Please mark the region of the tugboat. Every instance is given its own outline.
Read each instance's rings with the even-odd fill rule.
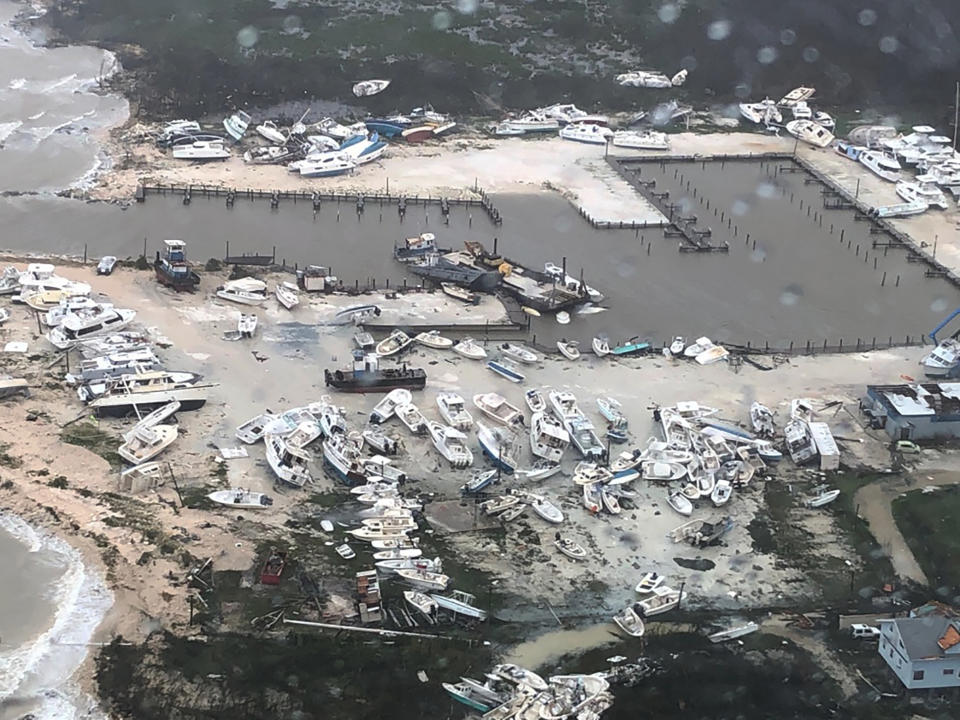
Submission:
[[[165,248],[162,256],[158,250],[155,261],[154,266],[157,279],[160,283],[176,291],[187,291],[191,292],[195,290],[200,281],[199,275],[191,269],[186,259],[184,241],[169,239],[164,241]]]
[[[353,350],[353,368],[348,370],[324,371],[325,384],[343,392],[366,393],[375,393],[386,392],[399,388],[405,388],[411,390],[423,390],[426,383],[426,373],[420,368],[408,368],[405,364],[399,368],[380,369],[378,356],[374,353],[366,354],[360,350]]]

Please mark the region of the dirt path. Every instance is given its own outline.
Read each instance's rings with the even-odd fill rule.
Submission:
[[[960,483],[960,472],[952,470],[931,470],[914,473],[910,476],[897,476],[885,481],[871,484],[860,488],[853,497],[860,516],[868,523],[871,532],[890,558],[895,572],[902,578],[909,579],[924,585],[928,585],[928,580],[896,524],[891,509],[892,501],[902,494],[925,487],[951,485]]]

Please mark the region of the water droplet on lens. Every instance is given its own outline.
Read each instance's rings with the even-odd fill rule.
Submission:
[[[938,313],[944,313],[947,309],[947,301],[943,298],[936,298],[931,304],[931,311]]]
[[[749,211],[750,207],[746,201],[742,200],[736,200],[733,204],[731,208],[731,214],[738,216],[743,216]]]
[[[661,6],[658,11],[658,16],[661,21],[667,24],[671,24],[676,21],[680,14],[680,9],[678,5],[668,2]]]
[[[237,36],[237,41],[240,46],[247,48],[251,48],[257,43],[259,34],[257,29],[252,26],[247,26],[238,31]]]
[[[885,36],[879,40],[879,49],[886,54],[891,54],[896,52],[899,46],[899,42],[896,37],[890,36]]]
[[[763,262],[767,256],[766,251],[759,247],[753,250],[752,250],[749,256],[751,261],[758,263]]]
[[[780,40],[783,45],[788,46],[793,45],[797,39],[797,35],[795,31],[791,29],[783,29],[780,34]]]
[[[814,47],[810,46],[804,49],[802,53],[803,60],[808,63],[813,63],[817,61],[820,57],[820,53],[818,49]]]
[[[434,14],[432,21],[433,28],[440,31],[444,31],[450,28],[452,24],[452,16],[450,12],[443,10]]]
[[[758,186],[755,192],[758,197],[770,199],[776,195],[776,188],[771,182],[761,182]]]
[[[707,30],[707,35],[709,39],[716,41],[724,40],[730,35],[732,27],[732,22],[725,20],[720,20],[709,23]]]
[[[472,14],[476,12],[479,4],[478,0],[457,0],[457,10],[462,14]]]
[[[877,13],[873,10],[868,8],[860,11],[858,15],[858,20],[859,24],[866,27],[874,24],[877,19]]]
[[[301,28],[301,21],[296,15],[289,15],[282,21],[283,29],[288,33],[293,33],[299,31]]]
[[[740,83],[735,87],[734,92],[735,96],[741,99],[745,99],[749,97],[753,88],[749,84],[745,83]]]
[[[771,46],[766,46],[759,49],[757,53],[757,58],[758,62],[765,65],[773,63],[777,58],[777,50]]]

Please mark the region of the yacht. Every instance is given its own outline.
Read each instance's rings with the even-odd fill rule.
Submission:
[[[860,153],[859,158],[859,162],[881,178],[890,182],[899,182],[901,167],[898,161],[894,157],[875,150],[867,150]]]
[[[106,306],[98,312],[95,310],[89,314],[81,312],[72,312],[66,315],[60,325],[54,328],[48,333],[47,338],[53,345],[59,349],[65,350],[88,338],[116,331],[128,325],[136,315],[135,311],[127,309],[116,309],[111,306]]]
[[[559,463],[564,451],[570,442],[570,435],[563,427],[561,423],[557,421],[550,415],[542,411],[533,413],[531,422],[530,437],[531,450],[534,455],[554,463]]]
[[[466,443],[466,435],[459,430],[433,421],[427,421],[427,429],[433,443],[438,452],[449,462],[452,468],[457,469],[466,468],[473,464],[473,455]]]
[[[823,148],[829,146],[835,139],[833,134],[817,123],[809,119],[796,119],[786,124],[786,128],[789,133],[800,140],[815,146]]]
[[[277,125],[272,121],[268,120],[255,127],[256,132],[262,137],[268,141],[277,145],[283,145],[287,142],[288,138],[287,134],[280,130]]]
[[[602,126],[590,123],[581,123],[569,123],[560,130],[559,134],[561,138],[568,140],[589,144],[606,145],[610,137],[613,133],[610,129]]]
[[[257,279],[249,277],[228,281],[216,291],[216,295],[223,299],[246,305],[261,305],[267,298],[266,283]]]
[[[379,139],[379,133],[374,132],[368,137],[364,135],[351,137],[345,141],[339,149],[342,156],[353,160],[355,164],[360,165],[375,161],[383,155],[388,143]]]
[[[630,149],[653,150],[670,150],[670,145],[668,137],[665,133],[654,131],[636,131],[620,130],[613,133],[612,140],[612,144],[616,147]]]
[[[896,183],[896,193],[908,203],[922,202],[929,206],[934,206],[946,210],[948,206],[944,193],[935,185],[933,176],[927,175],[921,175],[916,177],[916,182],[902,180]]]
[[[951,377],[955,375],[960,367],[960,341],[951,338],[942,341],[927,355],[920,361],[926,376],[938,378]]]
[[[200,140],[189,143],[175,145],[172,149],[171,153],[173,158],[187,160],[227,160],[231,155],[230,150],[224,146],[222,140]]]
[[[91,288],[89,284],[82,282],[75,282],[55,274],[55,269],[53,265],[44,263],[31,263],[24,272],[19,275],[19,296],[14,298],[14,302],[25,302],[27,297],[36,292],[53,291],[59,290],[64,291],[66,295],[89,295]]]
[[[55,327],[61,324],[69,314],[80,311],[90,311],[98,309],[112,307],[108,304],[101,304],[87,296],[79,296],[73,295],[64,298],[55,306],[49,309],[42,317],[43,323],[50,327]]]
[[[597,125],[606,125],[608,122],[608,117],[601,115],[591,114],[578,108],[573,104],[556,104],[539,109],[537,112],[557,120],[562,124],[571,123],[589,123]]]
[[[197,409],[205,405],[208,389],[213,385],[198,383],[192,373],[171,373],[163,371],[148,371],[110,379],[104,391],[89,401],[88,406],[100,416],[116,416],[121,417],[138,411],[151,410],[175,401],[180,402],[180,410],[187,411]],[[87,401],[86,386],[77,390],[83,400]],[[180,379],[178,375],[189,375],[194,377]]]
[[[83,384],[121,375],[155,369],[159,364],[159,360],[151,349],[147,348],[132,351],[112,353],[80,361],[80,365],[76,372],[67,374],[65,380],[72,385]]]
[[[307,465],[312,456],[306,450],[288,444],[284,436],[267,433],[264,437],[267,461],[277,477],[282,481],[295,487],[302,487],[311,479],[311,475]]]
[[[530,113],[521,117],[504,120],[494,126],[494,135],[520,135],[528,133],[555,132],[559,130],[561,124],[557,119],[545,116],[541,113]]]

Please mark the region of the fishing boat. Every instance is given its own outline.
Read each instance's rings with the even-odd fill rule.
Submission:
[[[260,575],[260,583],[266,585],[279,585],[282,573],[285,567],[287,556],[286,552],[272,548],[262,567]]]
[[[406,333],[398,329],[391,332],[389,336],[376,345],[376,353],[381,357],[385,357],[397,354],[411,345],[413,341]]]
[[[418,568],[399,568],[394,573],[401,579],[415,586],[424,588],[429,590],[440,591],[446,590],[447,586],[449,585],[450,579],[447,575],[441,573],[428,571]]]
[[[559,136],[563,139],[582,143],[598,145],[606,145],[613,133],[609,128],[594,124],[588,123],[570,123],[559,130]]]
[[[730,481],[725,479],[715,481],[713,489],[710,495],[711,502],[716,506],[719,507],[727,503],[732,495],[732,485]]]
[[[453,340],[440,335],[439,331],[433,330],[426,332],[422,332],[416,335],[414,340],[423,345],[435,349],[450,349],[453,345]]]
[[[649,597],[639,601],[635,606],[641,611],[641,615],[646,618],[655,615],[667,612],[677,608],[686,594],[665,586],[661,586],[656,588]]]
[[[512,343],[503,343],[499,348],[503,355],[515,361],[527,364],[536,364],[540,359],[538,355],[524,346]]]
[[[434,599],[424,593],[417,591],[404,591],[403,596],[406,603],[413,609],[419,612],[429,619],[433,619],[440,608]],[[399,567],[395,569],[413,569],[411,568],[401,568]],[[381,563],[376,563],[379,568]]]
[[[479,443],[484,454],[492,460],[495,466],[507,474],[513,474],[518,466],[518,445],[516,436],[508,429],[501,427],[489,427],[481,421],[477,421],[477,432]]]
[[[542,459],[534,463],[531,468],[523,472],[528,480],[539,481],[546,479],[557,473],[561,469],[559,462],[552,462]]]
[[[612,397],[597,397],[596,402],[600,413],[608,422],[615,423],[624,419],[621,408],[621,403]]]
[[[560,339],[556,344],[558,349],[563,356],[569,360],[574,361],[578,360],[581,354],[579,348],[579,342],[574,340],[568,341],[565,339]]]
[[[384,455],[394,455],[398,453],[400,448],[398,441],[385,434],[372,429],[363,430],[361,435],[366,444],[378,452]]]
[[[528,494],[527,499],[532,510],[540,517],[549,523],[558,524],[563,522],[564,516],[561,510],[553,503],[548,500],[543,496]]]
[[[622,510],[617,497],[606,485],[599,485],[599,490],[603,507],[608,512],[615,515],[619,515]]]
[[[497,480],[498,474],[497,468],[496,469],[475,473],[471,479],[461,487],[461,493],[466,494],[472,494],[480,492]]]
[[[481,360],[488,356],[484,348],[471,338],[468,337],[463,339],[453,347],[454,352],[470,359]]]
[[[378,569],[392,574],[395,570],[403,568],[418,568],[433,572],[442,572],[442,563],[439,558],[432,559],[427,559],[422,558],[396,558],[377,561],[375,565]]]
[[[514,383],[519,383],[525,379],[525,375],[521,373],[514,367],[505,363],[493,360],[488,360],[487,365],[488,369]]]
[[[593,352],[599,357],[603,357],[610,354],[611,350],[608,339],[604,336],[598,336],[593,338],[592,343]]]
[[[752,428],[757,435],[769,437],[773,435],[776,429],[774,416],[771,410],[759,402],[753,402],[750,407],[750,417]]]
[[[800,465],[812,459],[817,453],[816,446],[806,421],[796,419],[791,421],[784,426],[784,437],[786,448],[795,464]]]
[[[666,578],[662,574],[650,571],[641,576],[640,580],[634,590],[639,594],[648,594],[653,592],[662,585]]]
[[[618,356],[629,355],[648,351],[651,347],[650,343],[639,339],[638,337],[635,337],[615,347],[611,351],[612,354]]]
[[[670,149],[670,143],[668,137],[665,133],[654,131],[642,131],[620,130],[613,133],[611,141],[613,146],[628,149],[652,150],[665,151]]]
[[[361,451],[363,447],[363,440],[362,436],[337,434],[325,439],[322,444],[324,468],[333,474],[335,478],[349,486],[361,485],[367,482],[369,473],[363,462]]]
[[[261,305],[267,298],[267,286],[265,282],[254,278],[247,277],[236,280],[230,280],[216,290],[216,295],[222,299],[246,305]]]
[[[591,422],[585,416],[581,415],[564,421],[564,427],[567,431],[572,442],[583,458],[597,460],[603,455],[605,448],[597,435]]]
[[[521,503],[521,499],[518,495],[509,494],[503,495],[487,500],[480,504],[480,508],[488,515],[495,515],[515,506]]]
[[[395,415],[397,407],[408,404],[412,401],[412,395],[410,391],[404,388],[398,388],[391,391],[382,399],[376,404],[370,416],[371,423],[381,423],[385,422]]]
[[[759,627],[756,623],[751,621],[744,624],[710,634],[708,637],[711,643],[718,643],[738,638],[757,631]]]
[[[677,490],[669,493],[667,501],[669,506],[681,515],[688,516],[692,515],[693,507],[690,501],[682,491]]]
[[[840,493],[839,489],[823,489],[820,493],[806,501],[806,505],[811,508],[817,508],[828,504],[836,500]]]
[[[573,474],[573,482],[577,485],[585,485],[604,484],[608,482],[612,479],[612,473],[606,468],[594,462],[588,462],[584,461],[578,463],[574,469]]]
[[[427,430],[427,421],[416,405],[412,403],[407,403],[397,407],[395,413],[398,418],[408,429],[412,433],[416,435],[424,434]]]
[[[473,424],[473,418],[466,408],[464,399],[458,394],[454,392],[442,391],[437,394],[436,401],[440,415],[447,424],[459,430],[464,431],[470,428]]]
[[[379,356],[375,353],[365,354],[357,349],[354,356],[353,370],[324,370],[325,384],[341,391],[361,393],[376,392],[386,392],[400,388],[414,390],[422,390],[426,384],[426,374],[422,369],[406,367],[380,369],[379,364]]]
[[[621,613],[613,616],[613,622],[622,630],[627,634],[633,637],[639,637],[643,636],[645,629],[642,618],[637,614],[632,605],[625,608]]]
[[[915,182],[903,180],[896,183],[896,193],[908,203],[917,203],[921,202],[944,210],[948,207],[945,195],[936,185],[931,175],[918,175]]]
[[[240,313],[238,318],[237,331],[238,335],[242,338],[252,338],[256,330],[258,320],[257,315],[253,314]]]
[[[603,501],[599,483],[587,483],[582,485],[582,499],[584,507],[592,514],[599,513],[602,508]]]
[[[581,560],[587,558],[587,551],[579,544],[571,540],[562,537],[557,533],[554,543],[555,547],[563,554],[568,557],[575,560]]]
[[[526,503],[518,503],[501,513],[498,518],[501,522],[506,523],[516,519],[523,515],[526,510]]]
[[[335,550],[343,559],[348,560],[353,560],[356,556],[356,552],[346,543],[345,543],[335,547]]]
[[[233,489],[222,490],[211,492],[207,496],[212,502],[234,508],[253,509],[262,509],[273,504],[273,499],[263,493],[253,492],[239,488],[231,488]]]
[[[306,450],[292,445],[288,445],[284,436],[267,433],[264,437],[267,461],[276,476],[282,481],[294,487],[302,487],[312,479],[308,466],[311,456]]]
[[[685,499],[692,501],[699,499],[701,495],[698,485],[694,482],[688,482],[682,486],[680,491]]]
[[[858,158],[858,161],[879,177],[887,181],[897,183],[901,178],[901,165],[895,158],[881,151],[873,150],[866,150],[861,152]]]
[[[279,303],[288,310],[291,310],[300,303],[296,292],[283,284],[277,284],[275,288],[275,295]]]
[[[237,110],[231,115],[223,120],[223,126],[226,131],[235,141],[239,141],[247,130],[252,119],[249,114],[241,110]]]
[[[117,452],[120,457],[134,465],[149,461],[158,455],[171,444],[175,441],[178,435],[178,428],[174,425],[155,425],[146,427],[139,425],[125,438],[125,442],[117,448]]]
[[[431,596],[438,604],[442,608],[450,611],[456,614],[463,615],[483,621],[487,618],[487,612],[477,607],[475,596],[469,593],[457,590],[452,590],[449,596],[445,596],[437,594],[431,594]]]
[[[485,415],[502,424],[509,426],[516,424],[523,425],[524,420],[522,412],[516,407],[511,404],[502,396],[496,393],[486,393],[473,395],[473,402]]]
[[[816,147],[824,148],[830,145],[835,139],[833,134],[827,129],[808,117],[796,119],[791,121],[786,124],[786,128],[789,133],[800,140]],[[795,114],[797,108],[793,108]],[[810,112],[808,107],[807,112]]]
[[[473,465],[473,455],[466,443],[466,435],[457,429],[432,421],[427,421],[427,429],[435,448],[450,464],[455,469],[461,469]]]
[[[367,458],[361,458],[360,463],[367,476],[380,478],[381,482],[392,484],[395,488],[397,483],[405,482],[407,478],[406,473],[398,467],[392,464],[391,460],[384,456],[377,455]],[[413,507],[417,502],[413,500],[406,501],[405,499],[402,503],[404,507]]]
[[[563,454],[570,441],[570,436],[561,423],[543,410],[534,412],[531,420],[530,437],[531,452],[536,456],[542,458],[552,464],[559,464]]]
[[[164,247],[163,254],[157,250],[154,269],[158,282],[176,291],[193,291],[200,282],[200,276],[191,269],[191,264],[186,260],[185,241],[169,239],[164,241]]]
[[[366,304],[362,305],[355,305],[344,308],[338,311],[335,315],[331,323],[337,325],[350,324],[348,323],[358,324],[373,317],[377,317],[381,314],[381,310],[379,306],[372,304]]]
[[[373,553],[374,560],[386,560],[406,558],[421,558],[422,552],[419,548],[413,547],[403,547],[384,550],[380,550]]]

